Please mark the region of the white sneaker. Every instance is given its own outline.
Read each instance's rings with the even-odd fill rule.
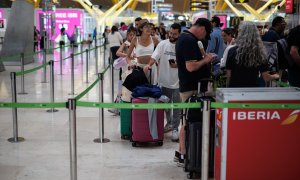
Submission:
[[[173,130],[172,133],[172,141],[174,142],[178,142],[179,141],[179,137],[178,130]]]
[[[119,109],[113,108],[112,109],[108,109],[108,112],[113,113],[115,115],[119,115],[120,114]]]

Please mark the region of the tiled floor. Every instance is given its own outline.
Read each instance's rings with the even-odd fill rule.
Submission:
[[[77,112],[77,172],[79,180],[117,179],[139,180],[154,179],[158,180],[173,179],[186,179],[186,173],[173,162],[174,150],[178,149],[178,143],[171,142],[171,133],[165,134],[164,145],[151,147],[132,147],[130,142],[125,140],[120,140],[120,122],[118,116],[114,116],[105,110],[105,137],[112,141],[104,144],[94,143],[93,139],[99,137],[99,114],[98,109],[92,108],[84,108],[78,107]],[[0,108],[0,180],[65,180],[70,179],[69,123],[69,115],[67,109],[59,109],[59,112],[51,113],[46,112],[47,109],[18,109],[18,130],[19,136],[27,139],[23,142],[15,143],[8,142],[7,139],[13,136],[13,132],[12,109]],[[18,102],[50,102],[50,97],[49,91],[50,87],[49,83],[41,83],[42,79],[42,70],[25,76],[25,91],[29,94],[17,96]],[[52,55],[48,55],[47,59],[55,59],[55,102],[63,102],[72,96],[68,95],[71,91],[70,84],[70,60],[63,61],[63,75],[59,75],[59,52],[58,50]],[[75,64],[75,93],[78,94],[84,90],[96,79],[95,70],[95,61],[94,54],[92,51],[89,69],[89,83],[86,83],[85,76],[85,62],[82,64],[80,55],[76,57]],[[0,73],[0,102],[11,102],[10,72],[19,71],[20,67],[14,66],[7,66],[6,71]],[[104,79],[105,93],[104,97],[106,102],[111,102],[111,97],[110,72],[107,72]],[[81,100],[94,101],[98,101],[98,84]],[[34,63],[25,66],[25,70],[36,66],[42,63],[36,56]],[[99,69],[104,69],[104,62],[102,54],[99,53]],[[20,79],[18,76],[17,81],[17,92],[20,92]],[[65,49],[64,57],[68,56],[70,49]],[[118,72],[113,73],[118,77]],[[114,85],[117,87],[117,80]],[[85,54],[82,59],[85,60]]]

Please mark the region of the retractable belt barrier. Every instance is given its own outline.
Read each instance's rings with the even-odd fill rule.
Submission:
[[[201,103],[161,103],[157,104],[153,103],[125,103],[127,104],[119,103],[105,103],[95,102],[77,101],[76,106],[79,107],[103,108],[109,108],[132,109],[174,109],[193,108],[197,108],[201,107]],[[273,103],[275,104],[261,103],[232,103],[214,102],[210,102],[211,108],[216,108],[249,109],[300,109],[300,104],[281,104]],[[13,108],[11,107],[20,108],[61,108],[66,107],[66,102],[59,102],[53,103],[47,102],[43,102],[37,103],[39,102],[24,103],[26,102],[18,103],[4,102],[0,102],[0,108]],[[82,98],[78,95],[76,99]],[[96,81],[99,82],[98,78]]]
[[[99,76],[87,89],[82,92],[77,96],[74,98],[77,100],[81,99],[81,98],[89,92],[100,80]],[[110,68],[111,64],[110,64],[103,70],[102,74],[106,74],[104,73]]]
[[[19,76],[31,73],[43,68],[49,65],[49,62],[45,63],[47,64],[43,64],[34,68],[26,70],[23,72],[22,71],[16,72],[16,76]]]
[[[0,58],[0,62],[11,60],[13,60],[20,57],[20,55],[11,55],[13,56],[4,57]],[[33,55],[40,54],[38,53],[43,53],[44,51],[45,50],[41,50],[36,52],[30,53],[26,53],[25,52],[24,57],[31,57]],[[55,48],[51,48],[45,49],[48,51],[58,49],[60,49],[61,47],[59,46]],[[70,47],[71,47],[71,43],[70,45],[66,45],[62,46],[62,47],[63,48]],[[101,42],[102,39],[105,39],[102,37],[98,39]],[[91,50],[97,49],[95,48],[97,47],[90,49]],[[98,47],[104,46],[103,44],[99,46]],[[83,44],[83,42],[78,43],[81,44]],[[70,57],[71,56],[67,57],[70,58]],[[83,52],[79,53],[80,54]],[[78,55],[77,53],[76,55]]]

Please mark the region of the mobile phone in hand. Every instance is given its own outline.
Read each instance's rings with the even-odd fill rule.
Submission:
[[[169,64],[175,64],[175,60],[174,59],[170,59],[169,62]]]

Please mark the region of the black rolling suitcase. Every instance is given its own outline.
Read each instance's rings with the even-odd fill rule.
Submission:
[[[185,170],[189,174],[186,176],[190,179],[194,177],[194,175],[201,176],[202,142],[202,108],[197,109],[186,109],[185,117],[186,119],[186,128],[185,126],[186,138],[185,143],[186,149],[185,166]],[[215,111],[211,109],[210,124],[209,150],[209,177],[214,177],[214,151],[215,117]],[[216,101],[213,97],[207,96],[203,93],[208,89],[202,88],[199,82],[198,89],[198,95],[191,96],[186,102],[199,102],[201,103],[205,100],[209,100],[212,102]],[[202,79],[201,83],[207,85]]]

